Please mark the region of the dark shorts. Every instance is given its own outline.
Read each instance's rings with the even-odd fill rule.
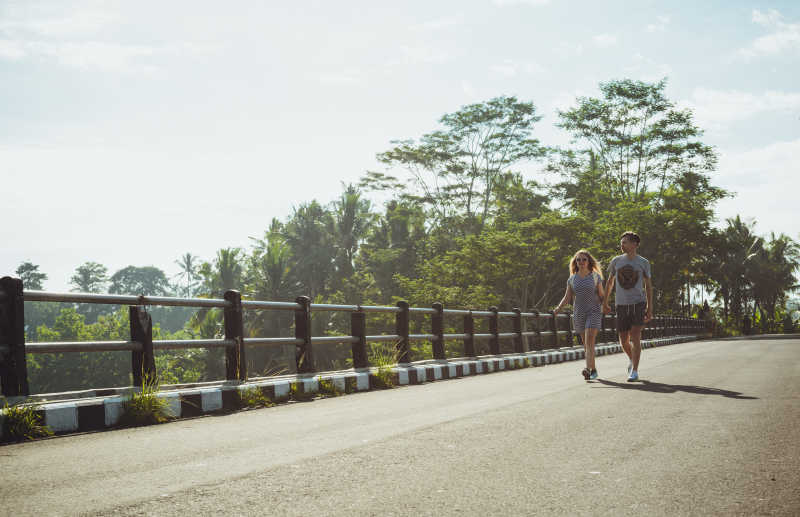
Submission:
[[[617,322],[617,330],[621,332],[631,331],[632,326],[644,326],[644,320],[646,303],[644,302],[628,305],[620,305],[616,306]]]

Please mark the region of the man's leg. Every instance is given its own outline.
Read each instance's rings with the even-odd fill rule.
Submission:
[[[619,340],[623,350],[632,361],[632,352],[630,344],[630,331],[618,331],[619,336]]]
[[[631,352],[629,355],[633,364],[633,370],[638,371],[638,368],[641,355],[641,337],[643,326],[634,325],[631,329],[630,333],[631,345]]]

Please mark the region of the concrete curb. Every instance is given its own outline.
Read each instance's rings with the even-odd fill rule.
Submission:
[[[715,339],[723,341],[757,340],[775,340],[796,339],[800,339],[800,333],[796,334],[757,334],[753,335],[739,336],[720,338],[715,338]]]
[[[357,371],[328,372],[311,375],[299,375],[276,379],[255,380],[244,383],[186,388],[158,393],[157,397],[169,400],[169,412],[173,418],[187,418],[213,413],[241,410],[237,391],[257,390],[275,402],[286,401],[301,394],[312,396],[320,392],[320,381],[330,382],[339,392],[349,393],[380,388],[381,384],[374,374],[379,370],[374,368]],[[391,374],[396,385],[413,385],[435,381],[584,359],[585,355],[583,347],[564,347],[564,348],[464,359],[403,364],[391,368]],[[44,424],[57,434],[93,431],[114,428],[119,421],[125,396],[116,395],[68,401],[45,402],[36,404]],[[644,349],[696,340],[698,336],[675,336],[641,341]],[[623,352],[619,343],[596,344],[597,356]],[[0,410],[0,433],[5,414]]]

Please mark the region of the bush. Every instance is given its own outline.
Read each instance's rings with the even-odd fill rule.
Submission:
[[[170,412],[169,407],[169,401],[163,398],[158,397],[159,385],[158,379],[150,379],[145,377],[141,391],[133,392],[128,399],[123,402],[122,407],[122,414],[119,421],[119,425],[126,426],[139,426],[163,423],[170,420],[173,416]]]
[[[244,390],[238,390],[239,400],[240,407],[256,408],[263,407],[270,407],[276,404],[259,388],[254,387],[252,388],[248,388]]]
[[[34,405],[28,405],[16,404],[9,406],[6,401],[2,410],[4,415],[2,427],[2,437],[3,441],[18,441],[32,440],[53,435],[53,431],[47,426],[43,424],[41,415],[37,412],[41,407]]]

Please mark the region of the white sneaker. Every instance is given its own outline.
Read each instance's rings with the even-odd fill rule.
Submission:
[[[628,376],[627,382],[631,382],[639,380],[638,379],[638,372],[635,370],[631,370],[629,377]]]
[[[630,359],[629,361],[626,372],[629,376],[630,375],[633,368],[632,366],[632,362]]]

